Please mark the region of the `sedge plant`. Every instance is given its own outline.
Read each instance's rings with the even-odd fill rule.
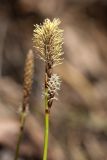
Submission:
[[[32,50],[29,50],[29,51],[26,58],[24,72],[24,77],[23,92],[23,99],[21,108],[20,117],[20,129],[18,137],[18,139],[16,147],[15,155],[14,160],[18,160],[19,156],[19,152],[22,139],[24,129],[26,117],[28,112],[29,107],[29,103],[30,97],[32,86],[33,75],[34,67],[34,58]]]
[[[41,60],[42,59],[44,61],[45,65],[45,69],[44,84],[44,91],[45,109],[45,118],[44,137],[44,147],[43,156],[43,160],[47,160],[48,148],[49,126],[50,110],[52,106],[54,98],[55,100],[58,93],[58,90],[60,90],[60,86],[61,82],[60,77],[56,74],[53,73],[53,68],[57,65],[61,64],[63,59],[62,57],[63,53],[62,51],[63,37],[63,30],[59,28],[59,26],[61,22],[59,19],[53,19],[53,21],[48,20],[50,19],[45,19],[45,20],[42,25],[35,25],[34,33],[33,34],[33,38],[34,46],[36,49]]]

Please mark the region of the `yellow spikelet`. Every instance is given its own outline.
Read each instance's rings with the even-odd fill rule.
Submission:
[[[54,66],[58,64],[62,61],[62,57],[61,57],[63,54],[62,50],[63,38],[63,30],[59,29],[59,24],[62,22],[58,19],[53,19],[53,21],[48,20],[50,19],[45,19],[45,22],[44,20],[43,25],[35,25],[35,27],[33,37],[34,46],[37,50],[40,57],[40,58],[48,63],[52,66]]]

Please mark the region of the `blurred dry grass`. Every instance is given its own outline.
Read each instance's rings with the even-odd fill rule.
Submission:
[[[42,22],[44,18],[49,18],[60,17],[62,21],[62,27],[64,30],[64,45],[65,59],[63,64],[54,70],[61,75],[63,80],[62,88],[59,94],[59,100],[54,103],[51,114],[50,142],[49,147],[49,160],[56,160],[107,160],[107,78],[107,28],[107,22],[106,18],[107,10],[107,4],[105,0],[93,0],[89,1],[85,0],[78,1],[70,0],[38,0],[13,0],[9,1],[5,0],[1,0],[0,3],[0,160],[8,160],[13,158],[15,146],[17,138],[19,123],[18,113],[20,106],[22,95],[23,69],[26,54],[31,47],[32,49],[32,40],[33,24]],[[43,117],[44,109],[42,106],[41,94],[42,90],[41,82],[42,82],[42,71],[43,66],[41,62],[36,58],[35,74],[33,87],[33,91],[31,99],[31,108],[26,123],[25,132],[20,154],[23,159],[30,160],[41,159],[43,150]]]

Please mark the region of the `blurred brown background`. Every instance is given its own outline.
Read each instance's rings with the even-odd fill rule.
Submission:
[[[64,63],[56,68],[55,72],[62,76],[62,86],[59,95],[59,100],[55,102],[51,111],[50,131],[50,135],[48,160],[107,160],[107,1],[105,0],[0,0],[0,160],[12,160],[13,158],[19,130],[19,113],[22,96],[23,73],[25,58],[29,49],[33,49],[32,37],[34,26],[32,25],[42,23],[45,18],[60,18],[62,22],[61,26],[64,30]],[[43,137],[44,115],[44,110],[41,97],[42,91],[43,63],[38,58],[35,58],[35,73],[30,110],[27,119],[25,128],[23,141],[21,147],[20,156],[20,160],[41,160],[43,152]],[[34,51],[35,57],[36,57],[36,51]]]

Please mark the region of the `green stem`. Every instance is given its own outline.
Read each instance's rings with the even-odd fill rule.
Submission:
[[[49,129],[49,115],[50,114],[46,113],[45,118],[45,127],[44,140],[44,149],[43,160],[47,160],[48,147],[48,143]]]
[[[21,115],[20,129],[19,136],[18,135],[18,140],[15,153],[15,156],[14,160],[18,160],[20,147],[23,135],[24,126],[26,117],[26,113],[24,112],[22,112]]]
[[[48,107],[47,94],[47,89],[45,89],[45,94],[46,92],[45,97],[45,122],[44,135],[44,147],[43,156],[43,160],[47,160],[48,149],[48,145],[49,133],[49,114]]]

